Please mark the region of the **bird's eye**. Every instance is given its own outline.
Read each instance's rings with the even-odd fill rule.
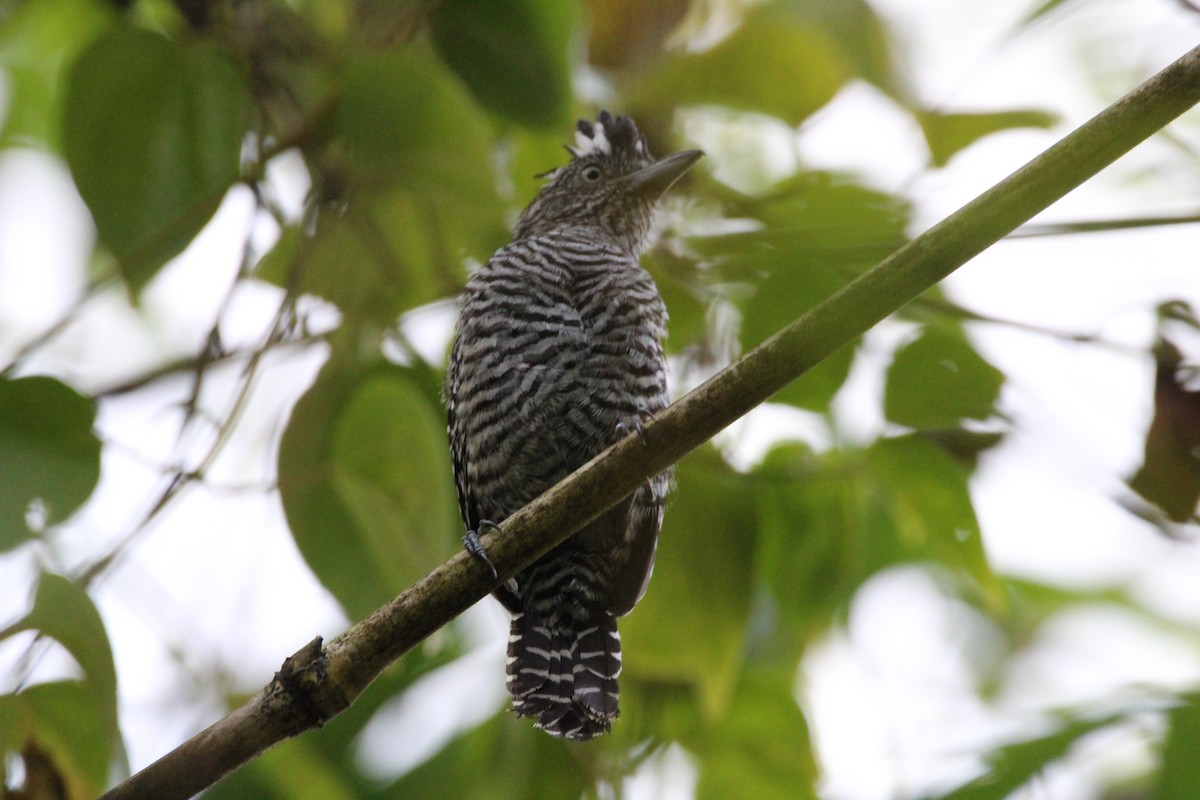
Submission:
[[[589,182],[594,182],[600,179],[601,175],[601,171],[599,167],[595,166],[589,166],[584,170],[582,174],[585,180]]]

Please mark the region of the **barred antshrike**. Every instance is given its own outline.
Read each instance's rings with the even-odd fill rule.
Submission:
[[[633,120],[604,111],[595,123],[579,120],[571,162],[546,174],[547,182],[519,219],[512,240],[471,277],[464,292],[447,380],[449,434],[460,507],[468,532],[463,543],[490,566],[477,538],[479,529],[502,521],[668,404],[663,342],[667,314],[653,280],[639,265],[659,198],[703,153],[691,149],[655,161]],[[513,615],[508,650],[507,683],[518,716],[536,716],[538,728],[571,739],[589,739],[608,731],[618,712],[618,677],[622,665],[616,618],[629,612],[643,595],[651,572],[669,478],[663,473],[498,588],[494,594]]]

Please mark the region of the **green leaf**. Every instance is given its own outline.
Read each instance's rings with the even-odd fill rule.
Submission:
[[[463,88],[438,61],[418,47],[379,53],[368,53],[353,59],[344,70],[340,99],[334,121],[335,131],[348,148],[359,179],[370,183],[382,181],[394,182],[423,196],[432,193],[472,204],[477,193],[494,194],[488,123]]]
[[[771,593],[781,624],[766,634],[771,640],[755,644],[798,659],[804,645],[816,634],[828,628],[850,600],[858,586],[877,571],[903,558],[894,523],[862,464],[861,454],[833,451],[818,456],[799,444],[786,443],[775,446],[754,473],[754,491],[761,519],[757,571]]]
[[[494,200],[492,204],[463,202],[456,205],[447,198],[394,189],[384,193],[359,195],[344,213],[319,213],[313,233],[297,228],[287,229],[278,245],[262,260],[256,276],[278,286],[321,297],[335,304],[343,314],[343,323],[350,328],[373,322],[376,330],[390,327],[402,312],[438,299],[455,296],[461,289],[465,271],[462,266],[468,256],[484,262],[509,236],[494,194],[474,196]]]
[[[991,112],[955,113],[921,110],[915,113],[916,119],[921,126],[928,144],[933,162],[937,166],[943,166],[956,154],[982,138],[995,133],[1016,128],[1029,128],[1048,129],[1058,122],[1057,115],[1045,111],[1025,109]]]
[[[13,694],[0,695],[0,754],[18,749],[25,737],[24,732],[21,728],[21,709],[17,695]],[[2,775],[2,768],[0,768],[0,775]]]
[[[581,797],[595,785],[592,762],[595,757],[590,751],[601,743],[574,743],[552,738],[534,729],[528,720],[516,720],[508,711],[502,713],[454,740],[427,762],[415,768],[390,787],[389,797],[417,798],[448,797],[470,800],[506,800],[510,798],[533,800],[555,800]]]
[[[1200,461],[1196,458],[1200,450],[1200,391],[1190,390],[1180,368],[1184,358],[1176,346],[1164,339],[1155,347],[1156,361],[1154,403],[1154,416],[1146,436],[1142,465],[1129,481],[1130,487],[1163,510],[1169,519],[1182,523],[1194,517],[1200,497]]]
[[[922,432],[922,437],[938,446],[965,467],[973,470],[977,464],[980,454],[1000,444],[1005,438],[1004,432],[994,431],[985,432],[967,430],[960,428],[951,428]]]
[[[759,669],[748,672],[741,680],[728,714],[702,736],[685,738],[682,743],[698,756],[699,778],[696,790],[697,800],[714,800],[736,797],[754,798],[758,800],[817,800],[813,786],[818,775],[807,723],[794,695],[795,669]]]
[[[1100,729],[1121,721],[1123,716],[1113,715],[1090,720],[1082,719],[1066,720],[1060,728],[1051,734],[1000,748],[988,757],[989,772],[950,792],[937,796],[935,800],[1004,800],[1036,776],[1049,765],[1066,755],[1080,739]]]
[[[19,709],[21,740],[30,739],[53,755],[57,768],[76,796],[95,796],[105,787],[115,757],[122,760],[124,752],[117,719],[116,673],[110,644],[99,613],[85,590],[62,576],[44,573],[40,579],[31,610],[12,630],[16,631],[37,631],[62,645],[82,668],[86,680],[48,683],[28,687],[4,704],[11,716],[13,701]]]
[[[661,249],[642,257],[642,265],[652,276],[669,313],[668,337],[665,343],[669,354],[673,355],[704,343],[708,334],[707,319],[710,303],[704,295],[693,264],[670,254]]]
[[[916,435],[877,440],[867,451],[868,463],[878,484],[875,490],[883,499],[902,546],[910,552],[934,559],[953,568],[963,570],[974,580],[993,609],[1002,608],[1006,602],[1004,585],[991,569],[987,559],[979,526],[970,497],[968,485],[969,471],[938,446]]]
[[[788,252],[833,258],[840,265],[861,269],[872,265],[908,241],[905,232],[910,216],[910,205],[905,199],[857,184],[852,177],[838,173],[817,171],[802,173],[776,184],[769,192],[759,195],[745,195],[726,189],[727,197],[722,198],[729,208],[729,216],[743,216],[761,220],[766,228],[759,234],[741,234],[753,241],[755,236],[773,236],[772,243],[782,247]],[[735,234],[729,241],[738,241]],[[726,237],[712,237],[717,241]]]
[[[117,720],[117,688],[115,667],[111,647],[100,614],[85,590],[67,578],[50,573],[42,573],[32,608],[18,626],[22,630],[36,630],[60,643],[78,662],[86,677],[84,685],[101,727],[102,739],[112,751],[112,742],[119,739]]]
[[[776,445],[752,474],[760,524],[757,570],[773,601],[770,607],[774,623],[749,643],[753,651],[773,654],[783,660],[799,658],[806,644],[836,621],[862,582],[888,566],[911,561],[934,561],[969,579],[972,590],[991,611],[1007,608],[1007,588],[990,568],[968,489],[969,469],[936,445],[916,435],[880,440],[864,451],[845,450],[816,454],[793,442]]]
[[[112,10],[91,0],[41,0],[41,2],[27,2],[6,8],[4,24],[0,29],[0,67],[4,72],[7,94],[0,135],[0,145],[25,145],[36,142],[58,150],[62,104],[60,85],[64,66],[70,64],[79,50],[94,38],[113,18]]]
[[[665,59],[662,65],[631,91],[639,108],[659,108],[693,104],[714,104],[734,109],[773,115],[795,126],[832,99],[851,74],[841,56],[838,45],[822,29],[766,4],[754,10],[731,36],[709,50],[694,54],[684,54]]]
[[[103,35],[82,54],[68,75],[62,137],[65,154],[78,188],[93,215],[100,238],[116,257],[123,280],[137,295],[165,261],[181,252],[212,216],[228,188],[237,180],[247,104],[246,94],[236,67],[224,54],[201,43],[179,44],[151,32],[120,26]]]
[[[90,496],[99,479],[101,446],[93,431],[95,408],[93,402],[56,380],[46,377],[32,377],[13,380],[0,380],[0,551],[12,549],[33,535],[26,519],[33,503],[48,524],[66,519]]]
[[[1195,756],[1200,750],[1200,705],[1196,694],[1188,694],[1180,697],[1181,703],[1167,713],[1168,730],[1162,753],[1162,766],[1154,796],[1160,800],[1177,800],[1200,797],[1200,773]]]
[[[113,734],[101,712],[93,703],[93,693],[87,684],[75,680],[31,685],[16,696],[22,719],[21,726],[26,738],[31,740],[53,757],[58,776],[67,784],[70,797],[95,797],[106,788],[114,747]]]
[[[448,0],[439,4],[431,20],[433,40],[440,56],[463,80],[481,104],[504,117],[527,126],[546,128],[565,124],[572,101],[570,78],[570,46],[577,19],[576,3],[557,0],[499,0],[495,2],[477,2],[473,0]]]
[[[459,535],[447,441],[436,386],[425,386],[417,372],[382,364],[363,368],[346,365],[335,356],[296,406],[281,444],[279,466],[280,490],[287,519],[300,550],[314,572],[354,618],[363,618],[454,552]]]
[[[749,197],[731,192],[727,201],[730,216],[747,217],[762,221],[764,229],[749,233],[691,238],[688,243],[703,255],[717,261],[723,278],[750,283],[754,288],[742,305],[742,344],[747,349],[758,344],[845,285],[851,279],[905,242],[904,229],[908,215],[908,204],[892,196],[853,185],[843,177],[822,173],[807,173],[780,184],[764,197]],[[782,390],[772,400],[823,412],[847,376],[854,356],[853,346],[841,349]]]
[[[933,430],[956,427],[964,419],[984,420],[991,416],[1004,379],[1003,374],[979,355],[967,341],[960,327],[946,324],[926,325],[918,337],[899,349],[888,372],[884,408],[886,419],[912,428]]]
[[[1041,4],[1027,12],[1025,16],[1015,25],[1011,35],[1015,36],[1052,13],[1060,12],[1061,7],[1071,4],[1075,0],[1045,0]]]
[[[689,0],[658,0],[652,3],[641,0],[591,0],[585,4],[588,23],[587,57],[591,65],[608,70],[639,69],[653,62],[662,52],[671,35],[685,18],[690,6]]]
[[[678,487],[665,517],[654,573],[645,598],[621,624],[625,674],[639,681],[681,682],[695,687],[702,715],[719,714],[727,705],[736,686],[751,601],[756,522],[752,499],[744,489],[744,478],[733,471],[708,447],[678,464]]]
[[[746,304],[743,317],[742,335],[743,347],[747,350],[758,344],[841,288],[845,283],[838,275],[823,266],[797,263],[793,265],[778,265],[756,288],[755,293]],[[854,357],[856,345],[841,348],[810,369],[773,396],[772,400],[819,412],[826,411],[833,398],[848,376]]]
[[[316,218],[315,231],[292,229],[262,263],[259,276],[278,285],[321,296],[338,306],[349,329],[370,321],[376,329],[389,326],[405,310],[460,291],[466,259],[486,260],[509,236],[494,181],[487,120],[462,87],[439,62],[421,49],[409,49],[359,57],[346,68],[334,128],[350,157],[353,190],[345,207],[324,206]]]
[[[310,737],[298,737],[290,740],[265,752],[253,762],[255,770],[265,783],[270,784],[273,795],[288,798],[304,798],[308,800],[351,800],[363,796],[347,780],[352,776],[342,773],[348,765],[342,766],[331,762],[326,753],[321,752]]]
[[[558,128],[546,131],[534,129],[514,128],[503,138],[503,157],[499,160],[506,169],[504,177],[511,185],[516,204],[523,208],[534,198],[546,182],[545,173],[570,161],[571,157],[562,146],[572,141],[570,129]]]
[[[787,2],[784,9],[820,29],[836,41],[842,57],[857,76],[876,85],[894,96],[901,94],[896,87],[901,70],[896,69],[890,54],[889,32],[870,4],[864,0],[803,0],[799,2]]]
[[[361,530],[367,533],[381,563],[391,560],[388,571],[397,574],[415,570],[414,579],[454,551],[443,534],[455,527],[447,457],[441,455],[448,449],[440,416],[413,384],[390,375],[373,375],[358,385],[336,421],[331,449],[333,485],[350,509]]]

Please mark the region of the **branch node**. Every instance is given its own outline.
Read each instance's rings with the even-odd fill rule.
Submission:
[[[349,703],[340,688],[330,682],[327,669],[322,637],[318,636],[285,660],[280,669],[275,675],[270,686],[270,693],[279,711],[295,716],[296,733],[316,727],[321,727],[327,721],[349,707]]]

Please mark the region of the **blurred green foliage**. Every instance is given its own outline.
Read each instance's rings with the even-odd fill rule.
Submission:
[[[10,695],[0,696],[1,743],[7,752],[23,751],[33,745],[48,756],[72,797],[93,797],[105,788],[111,769],[126,769],[118,725],[117,706],[117,679],[112,652],[102,619],[87,592],[66,578],[53,574],[41,575],[28,615],[3,633],[6,637],[32,632],[59,642],[76,661],[84,674],[81,679],[36,684]]]
[[[420,374],[384,363],[364,367],[333,358],[296,408],[280,446],[279,485],[287,518],[298,547],[323,584],[332,591],[354,619],[364,617],[451,554],[457,545],[459,521],[436,386],[423,387]]]
[[[340,314],[327,365],[293,411],[279,451],[279,489],[295,542],[315,574],[355,619],[364,616],[454,551],[460,534],[443,431],[439,363],[428,363],[406,346],[402,365],[385,359],[381,343],[404,313],[456,296],[472,260],[483,261],[507,238],[506,222],[537,190],[532,175],[559,165],[572,118],[594,112],[593,97],[636,115],[657,153],[688,145],[676,112],[746,115],[799,126],[854,79],[871,83],[910,113],[927,140],[930,166],[943,164],[983,136],[1014,127],[1047,127],[1054,118],[1041,110],[958,112],[920,108],[894,66],[892,33],[866,2],[779,0],[762,3],[512,0],[481,2],[307,0],[195,3],[12,0],[0,4],[0,62],[9,92],[0,146],[33,146],[63,157],[95,221],[100,244],[133,299],[197,235],[231,187],[261,188],[270,161],[288,151],[301,155],[313,185],[302,219],[277,214],[281,239],[238,277],[330,303]],[[996,576],[988,564],[968,488],[978,452],[1001,441],[1007,430],[996,409],[1005,376],[975,350],[956,317],[924,314],[887,369],[881,410],[889,425],[873,442],[815,451],[794,441],[777,443],[754,465],[737,469],[711,444],[681,463],[649,595],[624,624],[626,712],[612,736],[587,746],[554,741],[501,713],[451,741],[426,762],[389,784],[365,776],[353,743],[384,702],[463,654],[462,633],[452,626],[437,643],[412,653],[331,725],[271,751],[210,790],[209,798],[573,797],[613,795],[636,767],[674,742],[695,762],[698,797],[814,798],[820,773],[794,681],[807,647],[838,624],[857,588],[884,569],[903,563],[934,564],[969,604],[1010,623],[1014,604],[1043,620],[1060,602]],[[909,203],[850,177],[801,169],[753,196],[724,185],[701,168],[678,189],[689,224],[646,259],[672,314],[670,352],[681,376],[700,374],[761,341],[907,240]],[[0,744],[9,753],[46,751],[74,797],[93,796],[123,767],[113,658],[101,619],[85,591],[59,575],[45,574],[27,616],[0,636],[37,635],[58,641],[82,668],[80,679],[30,686],[0,697]],[[92,401],[52,378],[15,379],[6,371],[0,387],[0,549],[17,548],[82,505],[99,480],[99,449]],[[996,752],[990,773],[945,798],[1002,798],[1113,718],[1065,718],[1056,732]],[[1194,797],[1198,783],[1195,698],[1186,695],[1168,715],[1160,798]],[[835,427],[830,405],[849,375],[857,350],[849,346],[773,398]],[[719,7],[728,30],[705,48],[685,46]]]
[[[241,76],[227,53],[204,42],[180,43],[147,31],[118,24],[100,35],[73,63],[66,81],[62,130],[63,150],[78,188],[93,215],[100,236],[115,257],[122,277],[133,293],[138,293],[166,260],[180,253],[206,223],[237,176],[248,94]]]
[[[99,480],[101,445],[92,430],[95,418],[95,403],[57,380],[41,376],[0,381],[0,496],[0,551],[9,550],[36,535],[48,525],[66,519],[89,497]]]

